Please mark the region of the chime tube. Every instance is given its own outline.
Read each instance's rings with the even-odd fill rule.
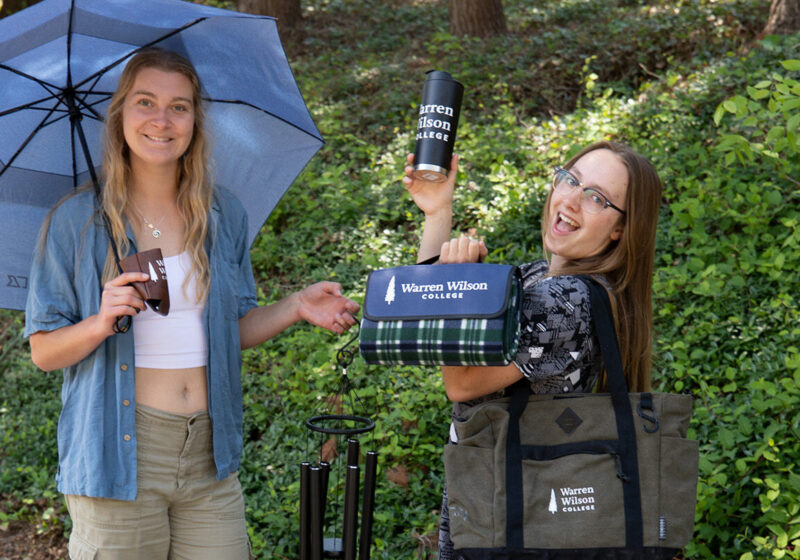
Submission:
[[[323,517],[323,526],[324,524],[324,518],[327,506],[327,498],[330,473],[330,463],[325,461],[321,461],[318,463],[321,470],[321,482],[320,486],[321,496],[321,509]]]
[[[361,519],[361,525],[359,547],[359,560],[369,560],[371,544],[374,507],[375,503],[375,494],[377,475],[377,452],[373,451],[366,452],[363,497]]]
[[[310,472],[311,462],[300,462],[300,501],[299,524],[299,545],[298,556],[299,560],[310,560],[309,548],[310,544]]]
[[[358,465],[359,461],[359,444],[358,440],[354,439],[348,439],[347,444],[347,465]]]
[[[322,505],[321,482],[322,474],[319,466],[310,466],[310,560],[322,560],[323,554],[323,531],[322,522],[323,516]]]
[[[348,465],[345,482],[345,496],[343,526],[343,546],[344,560],[355,560],[357,543],[356,536],[357,530],[358,500],[360,476],[360,468],[356,465]]]

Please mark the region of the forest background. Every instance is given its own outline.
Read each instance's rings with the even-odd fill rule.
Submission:
[[[301,19],[281,33],[296,78],[326,143],[280,202],[251,249],[261,302],[270,302],[314,280],[337,279],[349,296],[361,302],[370,270],[415,262],[422,217],[400,183],[406,153],[413,151],[417,109],[426,70],[448,70],[466,88],[455,150],[462,156],[455,203],[456,230],[485,237],[491,262],[520,263],[542,257],[539,221],[551,171],[586,143],[607,138],[629,143],[653,160],[666,185],[659,221],[654,289],[654,386],[659,391],[692,393],[696,402],[689,436],[699,441],[701,454],[695,536],[682,555],[688,559],[800,558],[800,229],[800,35],[763,35],[770,4],[763,0],[505,0],[506,33],[483,38],[456,36],[449,31],[447,2],[426,0],[302,0]],[[300,324],[274,340],[244,353],[245,451],[240,475],[246,496],[248,526],[257,558],[296,558],[300,461],[314,458],[323,442],[304,427],[308,417],[352,402],[343,398],[336,352],[348,339]],[[436,368],[366,366],[357,354],[347,371],[358,411],[375,419],[376,428],[361,444],[380,453],[372,558],[433,558],[443,479],[441,452],[449,420],[449,406]],[[0,316],[0,536],[27,530],[59,559],[71,524],[54,483],[60,374],[44,374],[31,365],[21,312],[1,311]]]

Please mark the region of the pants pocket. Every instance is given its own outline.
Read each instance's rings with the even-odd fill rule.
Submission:
[[[87,542],[73,531],[70,537],[68,545],[68,549],[70,560],[95,560],[98,551],[96,547]]]

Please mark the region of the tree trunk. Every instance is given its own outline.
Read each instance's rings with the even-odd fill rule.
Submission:
[[[772,0],[768,21],[763,34],[781,34],[785,35],[792,34],[800,30],[800,0]]]
[[[301,30],[302,14],[300,0],[237,0],[237,10],[241,12],[263,15],[267,15],[276,18],[278,27],[281,33],[287,33],[296,34]]]
[[[503,34],[507,33],[507,27],[502,4],[502,0],[449,0],[450,22],[450,33],[457,36],[466,35],[480,37]]]
[[[36,3],[39,0],[0,0],[0,17],[4,17],[10,15]]]

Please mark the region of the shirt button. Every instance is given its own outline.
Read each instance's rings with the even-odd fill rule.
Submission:
[[[126,364],[122,364],[120,367],[121,370],[123,371],[127,371],[128,369],[128,365]]]
[[[130,405],[130,401],[126,399],[122,401],[122,404],[127,407],[128,406]]]
[[[123,437],[123,440],[126,441],[126,442],[131,440],[131,436],[129,434],[125,434]]]

